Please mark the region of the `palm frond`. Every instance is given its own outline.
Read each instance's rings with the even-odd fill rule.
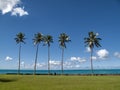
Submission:
[[[59,40],[58,40],[60,44],[61,47],[66,48],[66,43],[70,42],[71,41],[70,38],[67,34],[63,33],[61,33],[59,37]]]
[[[93,32],[89,32],[88,35],[87,39],[85,36],[84,41],[85,39],[84,43],[87,44],[85,45],[91,47],[89,48],[94,48],[94,46],[99,47],[101,47],[100,43],[98,42],[103,39],[99,38],[97,38],[98,34],[96,34]]]
[[[43,45],[47,45],[50,46],[50,43],[53,43],[53,37],[51,35],[47,35],[43,37],[44,43]]]
[[[25,44],[25,41],[23,41],[27,38],[25,38],[25,34],[24,34],[20,32],[20,34],[19,32],[16,36],[16,38],[14,38],[17,44],[22,42],[23,43]]]
[[[38,34],[34,34],[34,36],[33,41],[34,45],[38,44],[43,41],[43,35],[40,33],[36,33]]]

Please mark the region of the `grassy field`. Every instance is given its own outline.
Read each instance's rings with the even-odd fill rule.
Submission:
[[[37,76],[29,75],[0,75],[0,90],[120,90],[120,76],[49,76],[45,75],[47,76],[35,75]]]

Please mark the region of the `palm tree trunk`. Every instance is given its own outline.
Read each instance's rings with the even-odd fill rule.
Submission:
[[[63,65],[64,53],[64,48],[62,48],[62,59],[61,64],[62,76],[63,74]]]
[[[94,75],[93,66],[93,62],[92,58],[93,52],[93,48],[91,48],[91,71],[92,73],[90,74]]]
[[[37,62],[38,52],[39,44],[37,44],[36,56],[35,58],[34,69],[34,75],[36,75],[36,66]]]
[[[18,74],[20,74],[20,65],[21,53],[21,44],[20,42],[19,51],[19,57],[18,68]]]
[[[50,76],[50,46],[48,46],[48,73]]]

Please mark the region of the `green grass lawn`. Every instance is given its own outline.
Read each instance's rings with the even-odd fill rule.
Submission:
[[[49,76],[45,75],[47,76],[35,75],[37,76],[31,75],[0,75],[0,90],[120,90],[120,76]]]

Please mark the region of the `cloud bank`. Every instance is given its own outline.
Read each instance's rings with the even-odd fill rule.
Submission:
[[[78,57],[71,57],[70,60],[73,61],[77,61],[81,63],[86,61],[86,59]]]
[[[20,1],[22,0],[0,0],[0,10],[3,15],[9,13],[11,13],[12,16],[17,16],[17,15],[21,16],[28,15],[28,12],[24,10],[24,7],[20,7],[22,2]]]
[[[49,64],[50,62],[50,65],[56,65],[54,66],[58,65],[61,65],[61,62],[60,61],[50,60]]]

